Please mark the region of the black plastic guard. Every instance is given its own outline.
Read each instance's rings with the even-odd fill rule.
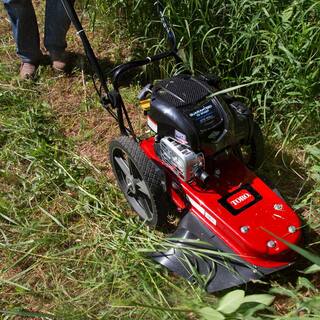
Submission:
[[[182,276],[192,282],[199,282],[203,284],[208,292],[214,292],[219,291],[246,283],[250,281],[259,279],[264,276],[284,268],[263,268],[257,267],[246,262],[233,252],[232,249],[213,233],[205,227],[203,223],[192,213],[188,212],[181,221],[177,229],[168,240],[170,248],[167,252],[156,252],[151,254],[152,258],[159,263],[175,273]]]

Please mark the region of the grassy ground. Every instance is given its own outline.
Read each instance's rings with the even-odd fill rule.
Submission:
[[[79,44],[71,32],[69,37],[70,49],[74,52],[73,71],[67,76],[55,74],[49,67],[41,67],[35,82],[21,83],[16,76],[19,64],[14,53],[14,45],[3,8],[0,12],[0,192],[0,311],[4,319],[35,318],[81,319],[219,319],[210,308],[216,308],[222,295],[207,295],[201,288],[172,275],[145,257],[144,251],[154,248],[164,235],[158,231],[153,231],[142,225],[132,213],[114,183],[107,160],[108,141],[118,134],[116,125],[100,107],[89,80]],[[307,232],[313,236],[309,248],[314,248],[319,240],[316,232],[319,228],[319,185],[317,163],[317,145],[307,148],[283,146],[280,141],[270,137],[268,141],[268,151],[263,173],[273,179],[290,204],[296,207],[308,226]],[[320,281],[318,274],[306,276],[298,272],[309,264],[302,259],[297,266],[272,276],[263,282],[245,287],[247,293],[271,293],[277,298],[272,306],[265,309],[262,304],[247,304],[226,318],[254,319],[272,316],[291,319],[295,317],[319,318],[320,297],[318,288]],[[111,38],[102,40],[98,28],[95,34],[90,33],[90,38],[98,49],[99,57],[111,57],[109,61],[103,61],[105,67],[109,68],[118,60],[128,55],[127,44],[119,41],[115,44]],[[133,104],[138,89],[136,85],[124,91],[137,127],[143,127],[142,117]]]

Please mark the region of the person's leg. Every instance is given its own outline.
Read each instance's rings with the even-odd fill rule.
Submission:
[[[34,10],[31,0],[3,0],[4,5],[7,11],[11,21],[12,25],[13,34],[15,39],[17,49],[17,53],[21,59],[23,63],[37,65],[42,55],[40,48],[38,27]]]
[[[45,30],[45,39],[44,43],[47,50],[51,53],[63,53],[67,46],[66,39],[66,35],[70,25],[70,20],[63,6],[61,1],[55,0],[46,0],[46,7]],[[73,4],[74,0],[72,0]]]

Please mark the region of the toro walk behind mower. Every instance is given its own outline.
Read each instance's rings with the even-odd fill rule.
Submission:
[[[191,281],[205,278],[207,292],[213,292],[242,284],[286,267],[293,263],[294,253],[277,238],[282,238],[295,245],[300,239],[300,220],[276,190],[271,188],[252,171],[260,166],[263,160],[263,138],[259,127],[248,108],[229,94],[219,94],[217,77],[211,76],[182,74],[150,84],[144,87],[138,97],[147,117],[147,124],[154,134],[149,138],[140,140],[135,134],[120,92],[120,79],[127,71],[167,58],[172,58],[181,63],[177,50],[176,38],[164,14],[164,10],[160,2],[156,2],[163,26],[167,34],[170,50],[144,59],[121,64],[111,71],[112,90],[108,89],[107,82],[70,0],[61,0],[82,41],[88,59],[101,84],[101,89],[97,90],[103,107],[115,118],[119,125],[121,136],[111,141],[109,151],[113,172],[124,195],[135,212],[149,225],[155,226],[166,223],[169,208],[173,208],[182,216],[179,225],[171,237],[171,246],[166,252],[154,252],[151,257],[160,264]]]

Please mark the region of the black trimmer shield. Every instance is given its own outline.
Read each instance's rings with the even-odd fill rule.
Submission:
[[[261,268],[246,262],[237,255],[220,239],[203,225],[196,216],[189,212],[184,216],[179,225],[178,228],[168,240],[169,249],[164,252],[156,252],[150,255],[153,259],[170,270],[192,282],[202,283],[208,292],[214,292],[241,285],[250,281],[259,279],[264,276],[283,268]]]

